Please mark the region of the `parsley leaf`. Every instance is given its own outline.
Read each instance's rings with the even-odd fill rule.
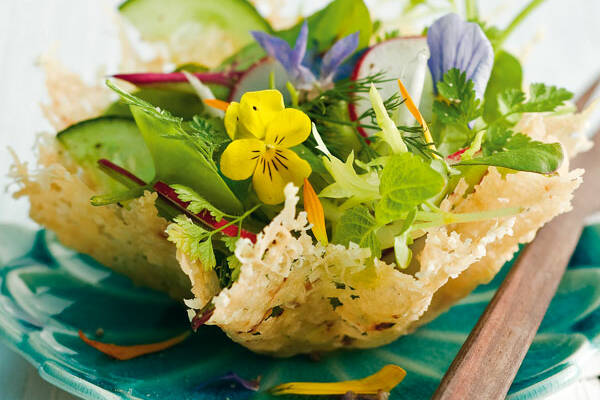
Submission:
[[[468,160],[462,160],[458,165],[488,165],[509,168],[515,170],[547,174],[556,171],[559,167],[563,159],[562,146],[558,143],[544,143],[532,140],[530,137],[520,133],[516,133],[504,127],[494,124],[487,130],[482,152],[484,156],[475,158]]]
[[[232,254],[227,257],[227,261],[231,274],[230,278],[231,282],[235,282],[238,278],[241,271],[241,263],[235,254],[236,244],[240,237],[234,237],[222,236],[221,240]]]
[[[466,73],[454,68],[444,74],[442,81],[437,83],[438,94],[443,98],[434,102],[433,108],[441,122],[448,124],[467,125],[473,120],[481,116],[483,112],[479,99],[477,99],[473,81],[466,78]]]
[[[190,202],[186,209],[195,214],[199,213],[204,210],[206,210],[219,222],[226,214],[212,205],[212,204],[196,192],[187,186],[176,184],[169,185],[174,189],[180,200],[186,202]]]
[[[193,223],[191,219],[183,215],[174,218],[174,222],[168,226],[166,231],[168,240],[176,245],[176,247],[189,256],[192,261],[200,261],[205,269],[209,270],[214,268],[216,264],[216,259],[214,253],[210,232],[199,226]]]
[[[574,94],[563,88],[558,88],[555,86],[547,86],[542,83],[535,83],[530,85],[530,97],[528,101],[524,103],[518,104],[513,107],[513,111],[521,113],[528,112],[553,112],[557,107],[562,106],[564,102],[572,98]]]
[[[342,215],[335,228],[332,242],[348,246],[351,241],[363,248],[367,248],[371,249],[371,257],[381,257],[381,247],[375,233],[378,228],[375,218],[371,214],[367,207],[361,205],[347,210]]]
[[[444,187],[445,181],[441,174],[432,168],[421,158],[409,152],[392,155],[386,163],[381,176],[380,190],[381,198],[376,207],[376,218],[381,225],[392,221],[405,218],[406,214],[422,203],[438,194]]]

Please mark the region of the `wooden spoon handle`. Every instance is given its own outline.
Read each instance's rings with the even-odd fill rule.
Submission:
[[[438,400],[504,399],[535,335],[577,243],[582,226],[581,222],[563,214],[540,230],[534,242],[525,248],[519,258],[518,263],[513,267],[454,360],[433,397]]]

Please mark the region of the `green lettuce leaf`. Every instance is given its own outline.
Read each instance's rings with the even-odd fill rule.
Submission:
[[[496,53],[493,67],[484,96],[484,111],[483,116],[485,121],[492,122],[501,116],[498,101],[498,96],[508,89],[515,89],[520,91],[522,86],[522,68],[518,59],[511,54],[503,50]]]
[[[406,152],[391,156],[386,163],[381,176],[380,191],[381,199],[376,206],[376,219],[381,224],[386,224],[394,220],[404,219],[409,212],[425,201],[432,198],[442,191],[445,181],[441,174],[435,170],[421,158],[411,153]]]
[[[333,243],[341,244],[347,247],[351,241],[362,248],[370,248],[372,257],[381,257],[381,251],[380,244],[377,238],[376,233],[378,225],[375,219],[372,215],[367,207],[361,205],[347,210],[343,213],[334,230]]]
[[[373,31],[371,18],[368,9],[362,0],[333,0],[328,6],[308,17],[309,34],[308,39],[308,49],[313,48],[316,44],[316,50],[318,54],[330,48],[333,42],[355,32],[359,31],[359,41],[358,50],[368,46]],[[293,45],[301,28],[302,22],[287,30],[277,32],[276,35],[284,39]]]

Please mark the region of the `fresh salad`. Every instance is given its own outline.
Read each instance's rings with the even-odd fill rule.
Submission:
[[[76,107],[101,92],[113,102],[78,120],[55,101],[47,107],[54,121],[70,121],[55,134],[40,141],[38,167],[32,170],[17,162],[13,172],[22,189],[17,194],[30,197],[32,218],[56,232],[61,241],[142,284],[163,291],[185,302],[194,331],[206,324],[219,326],[230,338],[254,351],[279,356],[384,345],[432,319],[494,275],[541,226],[570,207],[570,198],[581,181],[582,170],[569,171],[569,158],[590,146],[582,130],[588,113],[575,113],[570,91],[540,82],[524,85],[520,61],[502,46],[507,37],[541,1],[533,0],[503,29],[480,20],[475,2],[468,0],[466,16],[451,12],[440,15],[417,36],[402,36],[372,19],[362,0],[337,0],[285,30],[275,30],[246,0],[192,1],[128,0],[118,9],[126,21],[137,29],[142,39],[168,49],[167,57],[147,69],[109,76],[105,90],[98,87],[69,92],[49,83],[50,92]],[[428,1],[411,1],[405,12],[420,7],[428,11]]]

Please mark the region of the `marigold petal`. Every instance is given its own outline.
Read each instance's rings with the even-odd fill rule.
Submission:
[[[304,200],[304,208],[307,214],[307,219],[313,226],[311,227],[316,239],[324,245],[327,245],[328,240],[325,223],[324,213],[322,205],[317,195],[309,181],[305,177],[304,182],[303,194]]]
[[[124,346],[96,341],[86,337],[81,330],[78,331],[79,337],[88,345],[103,353],[119,360],[129,360],[144,355],[161,351],[174,346],[185,340],[191,333],[191,331],[187,331],[173,338],[160,342],[148,344]]]
[[[389,392],[403,380],[406,375],[406,371],[400,367],[392,364],[384,366],[379,372],[362,379],[330,383],[308,382],[294,382],[281,384],[272,389],[271,392],[276,395],[292,394],[311,395],[342,395],[350,391],[357,394],[366,395],[376,394],[380,392]]]
[[[298,188],[302,185],[304,178],[308,177],[312,171],[309,163],[302,159],[295,153],[289,149],[281,148],[273,148],[266,151],[256,168],[253,179],[253,186],[260,200],[266,204],[278,204],[284,201],[284,188],[289,182],[293,182]]]
[[[231,103],[217,99],[204,99],[203,102],[208,106],[219,110],[226,111]]]
[[[240,139],[234,141],[229,144],[221,156],[220,163],[221,172],[227,177],[233,180],[241,180],[248,179],[255,171],[257,163],[264,152],[266,148],[264,142],[257,139]]]
[[[239,120],[246,130],[251,133],[256,137],[260,139],[264,138],[267,125],[276,115],[285,108],[282,94],[276,90],[262,90],[264,91],[247,92],[241,98],[239,112]]]
[[[398,79],[398,83],[401,94],[405,101],[406,106],[413,116],[422,127],[426,143],[431,143],[430,147],[434,150],[436,150],[433,139],[427,124],[422,115],[413,101],[410,95],[404,85],[400,79]]]
[[[289,148],[300,144],[306,140],[310,134],[311,130],[311,122],[309,117],[303,112],[299,110],[291,108],[287,108],[276,114],[274,118],[270,121],[266,128],[265,143],[272,144],[283,147]]]

